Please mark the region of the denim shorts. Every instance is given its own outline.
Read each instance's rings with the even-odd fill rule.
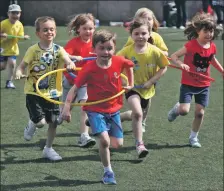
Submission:
[[[191,103],[192,97],[194,94],[195,102],[196,103],[202,105],[203,107],[207,107],[209,103],[209,87],[196,87],[182,84],[180,88],[180,92],[179,103]]]
[[[121,124],[120,115],[120,111],[117,112],[112,114],[98,113],[96,112],[86,111],[89,120],[90,126],[94,135],[98,135],[103,132],[106,131],[108,132],[109,136],[119,138],[123,138],[123,132]]]
[[[17,56],[0,56],[0,62],[8,61],[8,57],[9,58],[16,60]]]

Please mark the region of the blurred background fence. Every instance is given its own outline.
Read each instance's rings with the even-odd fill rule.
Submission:
[[[163,16],[163,5],[164,1],[74,1],[76,0],[71,1],[61,0],[53,1],[35,0],[37,1],[29,0],[1,0],[4,6],[3,5],[0,12],[6,14],[8,7],[9,2],[16,2],[21,6],[22,10],[22,15],[21,19],[24,25],[33,25],[35,20],[37,17],[46,15],[54,17],[56,19],[57,25],[65,25],[72,16],[76,14],[86,12],[91,13],[98,19],[99,19],[101,24],[107,24],[111,21],[126,21],[131,19],[134,15],[137,9],[142,7],[146,7],[152,10],[155,14],[158,20],[162,22]],[[191,18],[195,13],[201,9],[202,5],[201,1],[186,1],[186,10],[188,18]]]

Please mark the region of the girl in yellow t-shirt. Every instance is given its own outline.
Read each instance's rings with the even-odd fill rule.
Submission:
[[[135,43],[125,47],[116,54],[122,56],[128,59],[132,60],[134,64],[134,82],[135,86],[141,86],[141,88],[134,88],[126,93],[125,96],[131,109],[128,113],[129,113],[132,120],[132,127],[134,135],[136,142],[136,148],[139,158],[143,158],[148,154],[148,150],[144,146],[142,138],[142,123],[144,112],[149,106],[151,98],[155,95],[155,90],[154,83],[166,72],[167,68],[166,66],[170,64],[166,56],[156,47],[147,42],[150,35],[152,29],[152,25],[145,19],[137,19],[130,25],[130,33],[134,42]],[[121,113],[121,120],[124,121],[123,113]]]
[[[141,8],[137,10],[134,17],[134,21],[136,19],[142,18],[143,19],[147,19],[151,26],[152,26],[152,30],[150,34],[147,42],[155,46],[160,49],[162,53],[166,56],[168,56],[168,49],[162,37],[157,33],[159,25],[159,23],[154,14],[150,9],[146,8]],[[145,132],[146,121],[148,112],[150,106],[150,102],[147,107],[148,108],[145,108],[143,112],[142,131]],[[123,121],[131,121],[131,111],[127,111],[123,113],[122,112],[121,118],[122,116]],[[125,47],[135,43],[134,42],[131,36],[130,35],[124,47]],[[154,86],[156,86],[156,83],[158,82],[155,82]],[[156,69],[159,70],[159,67]]]

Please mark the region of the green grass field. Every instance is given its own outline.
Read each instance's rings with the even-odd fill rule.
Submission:
[[[124,147],[117,150],[112,150],[111,157],[113,170],[115,171],[117,182],[117,186],[106,186],[100,183],[103,172],[102,165],[99,158],[97,146],[89,149],[85,149],[77,147],[77,143],[79,136],[79,112],[80,108],[74,107],[72,114],[72,121],[70,124],[64,123],[62,126],[58,127],[57,136],[54,142],[54,148],[63,158],[62,162],[55,163],[42,159],[42,150],[45,143],[47,127],[40,129],[30,142],[26,142],[23,138],[23,132],[28,120],[28,114],[25,105],[25,96],[23,92],[24,79],[19,81],[15,81],[16,90],[7,90],[4,88],[7,75],[6,71],[1,72],[1,190],[36,191],[107,190],[132,191],[152,190],[159,191],[163,191],[167,190],[172,191],[176,190],[181,191],[197,191],[214,190],[219,191],[223,190],[223,80],[219,72],[212,68],[211,75],[217,80],[211,85],[210,104],[206,110],[205,119],[199,137],[202,145],[202,149],[194,149],[189,147],[188,143],[188,139],[194,112],[194,104],[192,103],[191,113],[184,117],[179,117],[174,123],[169,123],[167,119],[167,113],[171,107],[175,104],[178,99],[181,74],[179,70],[169,68],[165,76],[161,78],[157,87],[156,95],[152,100],[152,104],[147,123],[146,133],[144,135],[144,139],[146,146],[150,152],[147,158],[142,161],[138,160],[134,145],[134,141],[131,130],[131,123],[127,122],[123,123],[124,133]],[[186,41],[182,31],[174,29],[164,29],[159,31],[163,37],[169,49],[170,54],[181,47]],[[19,42],[20,55],[17,61],[19,63],[28,47],[37,42],[33,27],[26,27],[24,31],[31,36],[31,40]],[[117,33],[117,50],[119,50],[126,41],[129,34],[122,28],[113,27],[108,29]],[[55,42],[63,46],[69,38],[65,27],[58,27],[58,33]],[[218,52],[217,57],[222,64],[223,62],[223,41],[219,39],[215,41]],[[127,106],[126,103],[122,110],[126,110]]]

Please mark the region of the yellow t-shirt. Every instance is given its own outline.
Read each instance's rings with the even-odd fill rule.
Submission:
[[[5,33],[9,35],[20,36],[24,36],[24,28],[21,22],[20,21],[16,21],[13,25],[9,20],[10,19],[6,19],[1,22],[1,27],[0,29],[1,33]],[[1,38],[1,48],[3,48],[3,52],[0,54],[3,56],[15,56],[19,55],[18,38],[13,38],[9,39]]]
[[[44,75],[44,74],[54,70],[56,70],[60,68],[64,68],[64,56],[66,53],[63,47],[59,46],[60,45],[53,44],[52,48],[48,50],[44,50],[40,48],[38,43],[28,48],[28,49],[24,57],[24,61],[26,65],[27,69],[27,76],[28,76],[25,82],[24,93],[27,94],[40,95],[36,93],[36,86],[35,88],[36,83],[40,76]],[[62,74],[63,73],[59,72],[48,76],[42,80],[41,80],[39,84],[39,88],[42,93],[49,98],[52,98],[61,96],[62,92]]]
[[[142,85],[155,75],[157,71],[157,67],[162,68],[170,64],[169,63],[169,62],[165,55],[156,47],[148,43],[148,47],[144,53],[136,53],[135,49],[134,48],[134,44],[125,47],[116,54],[122,56],[123,56],[128,59],[133,61],[134,65],[134,84],[137,85]],[[148,99],[154,96],[155,92],[155,90],[154,86],[152,86],[148,89],[138,89],[134,88],[133,90],[137,92],[141,95],[142,98],[147,99]]]
[[[168,51],[168,49],[166,45],[163,40],[163,39],[158,33],[154,32],[153,33],[152,31],[151,36],[153,40],[153,45],[154,45],[160,49],[160,50],[164,51]],[[133,39],[129,36],[129,37],[125,45],[123,46],[125,47],[130,45],[134,43]]]

